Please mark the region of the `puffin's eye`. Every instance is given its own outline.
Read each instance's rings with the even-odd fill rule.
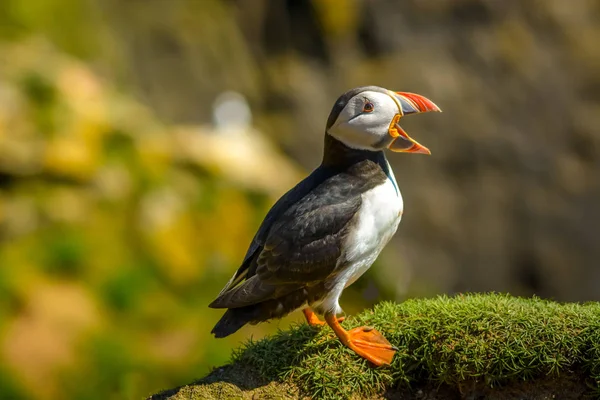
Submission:
[[[373,103],[369,102],[367,102],[363,107],[363,112],[371,113],[374,109],[374,107]]]

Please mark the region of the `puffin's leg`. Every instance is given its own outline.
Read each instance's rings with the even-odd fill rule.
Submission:
[[[320,320],[316,313],[314,313],[310,307],[307,307],[303,309],[303,312],[307,321],[307,323],[311,326],[324,326],[327,322]],[[345,317],[337,317],[337,321],[340,322],[344,321]]]
[[[326,313],[325,318],[327,323],[333,330],[342,343],[354,351],[359,355],[377,366],[388,365],[390,364],[397,349],[389,343],[381,333],[371,327],[362,326],[348,331],[344,330],[333,313]]]

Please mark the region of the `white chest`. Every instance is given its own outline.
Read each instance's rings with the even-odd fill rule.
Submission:
[[[346,270],[339,279],[344,281],[344,287],[348,286],[361,276],[371,265],[396,231],[402,216],[403,208],[403,201],[393,175],[390,170],[390,178],[382,185],[376,187],[362,195],[362,204],[357,216],[356,224],[352,233],[348,237],[345,245],[343,258],[347,264]]]
[[[390,176],[384,183],[362,194],[362,204],[355,218],[354,225],[344,244],[343,253],[339,260],[345,264],[337,266],[342,271],[326,284],[329,289],[327,296],[315,305],[320,312],[332,312],[338,315],[341,311],[338,301],[343,289],[357,280],[373,263],[395,232],[401,219],[403,210],[403,201],[391,169],[389,169]]]

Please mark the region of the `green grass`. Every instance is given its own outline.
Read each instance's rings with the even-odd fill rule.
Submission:
[[[409,300],[399,304],[386,302],[345,321],[343,325],[348,329],[362,325],[376,326],[399,350],[391,366],[386,368],[375,368],[339,343],[330,329],[313,328],[303,324],[258,341],[250,341],[232,354],[233,371],[252,371],[254,379],[261,383],[246,383],[242,380],[221,379],[251,389],[272,381],[281,382],[296,389],[301,395],[323,399],[379,397],[389,390],[408,390],[424,385],[457,389],[462,393],[465,387],[501,388],[512,384],[543,379],[558,380],[565,376],[574,376],[589,388],[589,395],[600,396],[600,303],[559,303],[536,298],[528,299],[496,294],[471,294],[429,299]],[[210,397],[199,390],[218,380],[214,375],[192,387],[199,396]]]

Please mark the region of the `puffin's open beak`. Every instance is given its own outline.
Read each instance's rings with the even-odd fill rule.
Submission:
[[[403,152],[427,154],[431,154],[430,150],[413,139],[399,126],[398,122],[403,116],[411,114],[428,112],[430,111],[441,112],[441,109],[430,100],[420,95],[406,92],[390,92],[390,96],[397,104],[400,112],[396,114],[390,124],[388,133],[394,139],[388,148],[395,152]]]

